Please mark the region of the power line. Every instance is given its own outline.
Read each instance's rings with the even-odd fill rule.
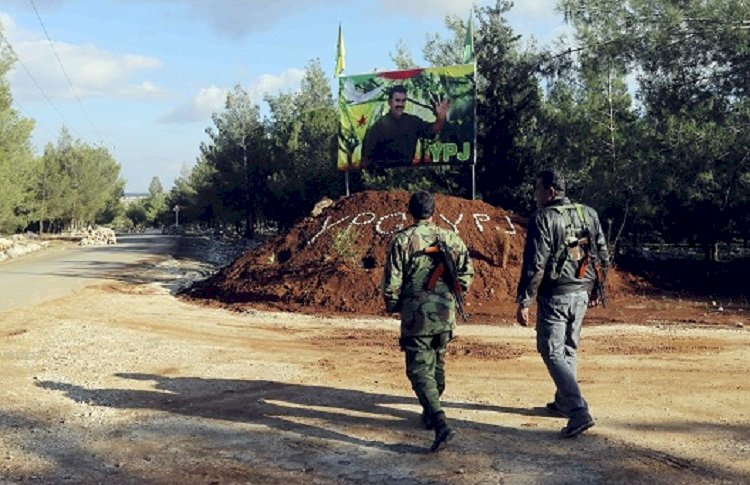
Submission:
[[[14,99],[13,102],[26,116],[28,118],[32,120],[36,126],[38,126],[46,132],[54,139],[55,136],[58,136],[46,126],[42,124],[32,116],[30,114],[26,108],[20,103],[19,103],[17,99]]]
[[[88,114],[80,98],[77,93],[67,72],[57,52],[46,28],[44,24],[33,0],[29,0],[34,10],[51,48],[59,64],[72,91],[78,102],[86,118],[92,127],[96,135],[100,141],[104,141],[102,138]]]
[[[0,28],[0,40],[4,41],[15,59],[21,66],[24,71],[44,97],[47,102],[57,113],[63,121],[65,125],[69,127],[72,132],[76,134],[80,138],[84,138],[79,134],[75,130],[62,113],[52,101],[44,90],[39,84],[25,65],[7,38]]]

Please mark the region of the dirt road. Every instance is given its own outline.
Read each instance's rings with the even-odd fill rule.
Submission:
[[[432,435],[419,427],[418,407],[403,373],[402,355],[396,347],[397,321],[388,319],[319,318],[286,313],[236,312],[193,305],[177,299],[170,293],[184,268],[200,271],[199,262],[149,257],[144,261],[111,268],[107,281],[91,277],[87,286],[55,300],[0,312],[0,480],[9,483],[561,483],[737,483],[750,481],[750,333],[746,329],[624,325],[585,327],[579,374],[598,426],[579,439],[561,440],[556,436],[565,421],[545,415],[540,408],[552,395],[553,387],[534,348],[534,330],[508,326],[472,325],[460,327],[449,358],[446,409],[460,434],[448,448],[434,455],[425,451]]]
[[[56,244],[45,250],[14,260],[3,262],[0,268],[0,311],[27,307],[70,294],[74,291],[108,277],[118,278],[118,274],[128,273],[132,275],[139,264],[145,269],[151,268],[151,263],[174,251],[177,240],[177,236],[165,236],[153,234],[122,235],[118,245],[92,246],[79,246],[72,243],[64,244]]]

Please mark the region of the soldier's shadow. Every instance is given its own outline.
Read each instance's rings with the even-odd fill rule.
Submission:
[[[416,398],[370,393],[357,390],[259,380],[205,379],[194,377],[170,377],[151,374],[121,373],[115,375],[125,379],[154,382],[153,390],[115,389],[89,389],[73,384],[49,381],[37,381],[36,385],[44,389],[61,391],[71,399],[93,405],[124,409],[150,409],[191,416],[264,425],[270,428],[298,435],[384,449],[401,453],[425,453],[425,448],[407,444],[395,444],[355,437],[354,427],[388,428],[407,433],[425,431],[420,426],[419,414],[410,408],[418,407]],[[541,414],[539,409],[516,408],[469,403],[444,402],[445,409],[457,408],[529,415]],[[478,424],[467,421],[452,420],[464,427],[492,427],[494,432],[503,432],[503,426]],[[341,428],[352,428],[352,432],[342,433]],[[426,444],[430,435],[425,435]]]

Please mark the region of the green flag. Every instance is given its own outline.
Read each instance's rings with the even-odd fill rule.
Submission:
[[[470,15],[467,23],[466,36],[465,34],[463,57],[463,62],[468,63],[472,62],[474,58],[473,29],[472,22],[472,16]]]
[[[341,25],[339,25],[338,35],[337,50],[336,63],[334,71],[334,76],[337,77],[344,71],[345,67],[345,49],[343,35]]]

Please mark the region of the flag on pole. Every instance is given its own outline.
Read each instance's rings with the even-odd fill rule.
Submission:
[[[334,77],[339,77],[345,68],[345,49],[343,35],[341,25],[339,25],[338,35],[337,50],[336,63],[334,73]]]
[[[466,33],[464,42],[463,61],[465,64],[473,61],[474,57],[473,29],[471,13],[468,19]]]

